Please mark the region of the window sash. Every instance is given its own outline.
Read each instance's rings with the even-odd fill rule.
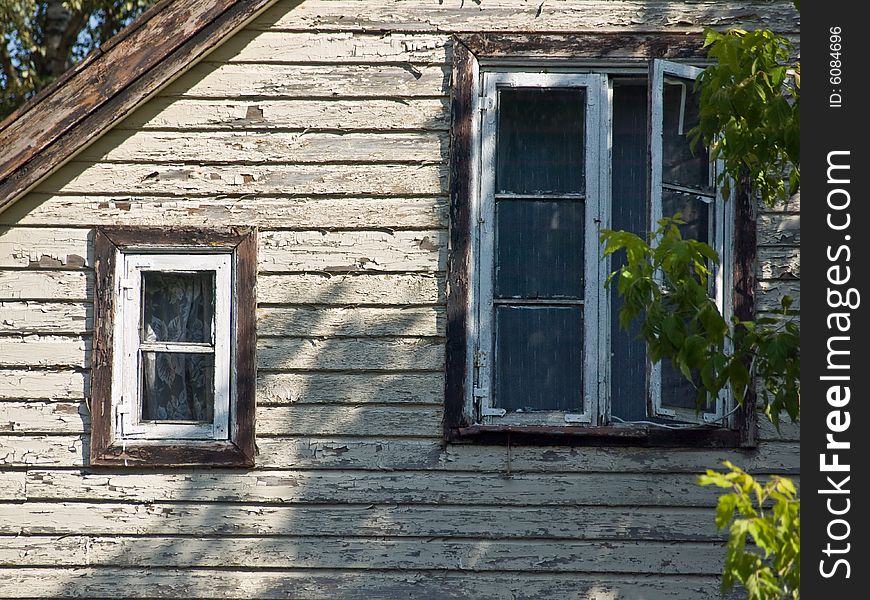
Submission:
[[[664,89],[666,77],[671,76],[693,81],[702,73],[702,69],[666,60],[657,59],[652,61],[649,80],[650,90],[650,221],[650,231],[654,230],[663,215],[663,191],[681,187],[663,182],[663,171]],[[712,195],[693,188],[678,190],[710,198],[709,223],[709,245],[715,249],[720,258],[720,266],[715,270],[711,292],[721,313],[729,320],[732,303],[732,275],[726,267],[730,261],[734,202],[726,202],[716,187],[716,172],[722,165],[713,163],[710,170],[708,183],[713,191]],[[715,402],[713,411],[703,411],[699,414],[695,411],[672,406],[664,406],[662,384],[662,363],[648,365],[649,378],[648,389],[653,417],[678,420],[691,423],[728,425],[725,418],[731,399],[724,389]]]
[[[501,72],[483,73],[481,101],[480,189],[472,209],[472,222],[477,224],[474,245],[474,319],[477,329],[470,337],[474,378],[472,387],[471,410],[483,424],[517,425],[539,424],[560,425],[596,424],[600,410],[599,403],[605,398],[607,362],[601,334],[606,299],[600,289],[606,276],[606,262],[599,260],[598,226],[609,221],[604,213],[609,205],[608,186],[602,184],[607,174],[609,136],[602,133],[601,123],[608,122],[607,79],[604,74],[556,74]],[[509,413],[493,406],[495,385],[493,364],[495,312],[496,302],[494,298],[496,173],[499,89],[520,88],[582,88],[586,90],[585,125],[585,196],[583,322],[583,368],[582,412],[540,411],[529,413]],[[576,201],[577,194],[529,194],[522,197],[534,200]],[[510,195],[498,194],[506,200]]]
[[[229,438],[229,408],[231,391],[232,255],[228,253],[214,254],[149,254],[119,252],[116,261],[117,305],[120,315],[116,320],[114,337],[118,346],[114,356],[113,404],[116,408],[115,435],[122,439],[151,440],[225,440]],[[143,305],[142,274],[146,271],[178,272],[212,271],[216,274],[211,344],[198,344],[171,342],[142,342],[140,338],[140,323]],[[139,353],[143,350],[151,351],[207,353],[214,355],[214,417],[212,423],[205,424],[183,423],[158,423],[141,420],[142,408],[142,361]]]

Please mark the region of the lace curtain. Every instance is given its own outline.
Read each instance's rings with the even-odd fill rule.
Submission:
[[[211,344],[214,298],[214,272],[183,273],[145,272],[143,276],[143,313],[141,337],[143,342],[184,343]],[[213,421],[214,393],[214,353],[157,352],[143,351],[143,391],[142,420],[157,420],[207,422]]]

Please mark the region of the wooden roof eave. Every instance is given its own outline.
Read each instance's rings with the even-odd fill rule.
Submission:
[[[0,123],[0,147],[3,151],[0,161],[0,213],[160,90],[186,71],[278,0],[162,0],[81,63]]]

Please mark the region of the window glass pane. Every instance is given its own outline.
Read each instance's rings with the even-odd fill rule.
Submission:
[[[612,108],[612,165],[611,174],[612,198],[611,229],[632,232],[646,239],[648,224],[647,174],[649,169],[648,146],[648,87],[644,78],[643,83],[614,81]],[[619,323],[618,314],[623,305],[622,297],[615,286],[610,288],[611,304],[611,366],[610,395],[612,415],[626,421],[647,419],[646,394],[646,345],[640,336],[639,326],[635,323],[630,332],[623,330]],[[625,252],[621,251],[611,257],[611,269],[615,270],[625,262]]]
[[[584,189],[584,118],[585,92],[581,89],[558,89],[500,89],[498,116],[496,190],[500,193],[532,194],[541,193],[582,193]]]
[[[540,307],[498,306],[496,310],[496,329],[495,406],[512,411],[552,410],[582,413],[582,357],[583,316],[581,307]]]
[[[213,422],[214,406],[214,358],[212,354],[161,352],[142,352],[143,373],[142,390],[142,421],[152,421]]]
[[[703,146],[693,148],[689,141],[688,132],[699,124],[699,104],[700,94],[693,91],[694,81],[666,76],[663,93],[663,169],[662,178],[664,183],[670,183],[710,192],[711,188],[709,180],[709,154]]]
[[[710,204],[706,202],[707,198],[669,190],[663,190],[662,197],[663,209],[662,216],[671,217],[679,213],[686,224],[679,227],[684,239],[694,239],[710,244],[709,232]]]
[[[584,204],[580,201],[499,200],[496,204],[496,260],[495,293],[497,297],[544,298],[583,298],[584,246]]]
[[[693,411],[697,409],[697,391],[694,383],[687,380],[681,372],[673,366],[670,360],[662,360],[661,366],[662,406],[686,409]],[[709,411],[714,411],[712,399],[708,399],[703,409]]]
[[[214,282],[215,276],[213,271],[204,271],[188,273],[145,271],[143,275],[143,311],[141,339],[146,342],[174,342],[211,343],[214,302]]]

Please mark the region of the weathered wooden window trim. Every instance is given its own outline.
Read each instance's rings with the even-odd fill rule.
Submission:
[[[95,262],[95,297],[93,359],[92,370],[90,465],[95,466],[227,466],[250,467],[254,464],[255,357],[256,339],[255,319],[256,253],[256,229],[243,227],[220,229],[156,229],[129,227],[109,227],[96,229],[94,240]],[[234,380],[231,398],[228,440],[114,440],[113,425],[113,350],[116,308],[116,263],[119,252],[143,251],[150,252],[170,251],[175,254],[209,252],[233,253],[232,334],[235,340],[230,368]]]
[[[540,61],[552,66],[607,64],[641,65],[658,58],[702,64],[706,61],[702,34],[590,34],[571,35],[525,35],[479,34],[454,37],[453,49],[449,181],[450,213],[447,270],[447,326],[444,430],[447,441],[460,442],[598,445],[705,447],[754,447],[757,442],[757,425],[754,393],[750,392],[742,405],[731,416],[729,428],[700,427],[676,429],[645,427],[502,426],[473,424],[467,410],[467,400],[473,385],[474,359],[468,350],[468,341],[476,324],[468,320],[470,309],[474,302],[472,259],[475,253],[471,206],[479,184],[477,169],[472,167],[479,159],[478,81],[482,64],[535,64]],[[746,181],[737,182],[733,199],[735,224],[733,239],[733,314],[742,319],[752,319],[755,313],[754,293],[756,256],[754,208]]]

